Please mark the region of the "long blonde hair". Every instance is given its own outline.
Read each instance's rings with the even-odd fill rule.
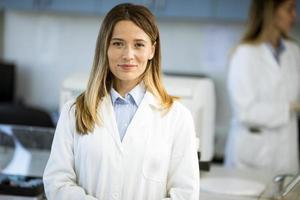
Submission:
[[[82,94],[78,96],[75,103],[76,107],[75,116],[76,114],[76,129],[79,134],[87,134],[93,131],[95,124],[101,124],[101,117],[97,111],[100,104],[103,98],[104,97],[109,94],[112,84],[114,78],[109,68],[107,53],[113,30],[117,22],[124,20],[129,20],[133,22],[147,34],[151,40],[152,44],[155,44],[155,53],[153,58],[148,63],[145,71],[141,76],[141,80],[143,80],[147,90],[151,92],[155,97],[159,99],[164,110],[168,110],[173,104],[175,97],[168,95],[161,81],[161,55],[159,31],[156,22],[155,18],[151,12],[144,6],[126,3],[115,6],[108,12],[103,21],[98,35],[95,52],[93,64],[86,90]]]
[[[267,33],[272,28],[274,15],[279,6],[287,0],[252,0],[251,8],[250,9],[249,16],[246,28],[246,30],[240,42],[241,43],[259,43],[264,41]],[[283,33],[282,37],[287,38],[289,37]]]

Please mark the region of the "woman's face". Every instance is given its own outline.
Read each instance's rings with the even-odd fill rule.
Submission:
[[[115,26],[112,34],[112,38],[109,45],[107,55],[108,55],[109,67],[111,71],[115,78],[116,83],[129,84],[137,84],[141,75],[142,75],[146,68],[148,61],[153,58],[155,49],[155,45],[152,45],[151,41],[148,35],[140,28],[132,22],[128,20],[118,21]]]
[[[290,32],[296,21],[296,0],[285,0],[277,9],[275,12],[275,19],[274,17],[275,22],[275,26],[280,32],[286,34],[287,36],[289,32]]]

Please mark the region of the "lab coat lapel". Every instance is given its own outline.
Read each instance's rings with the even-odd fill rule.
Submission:
[[[274,56],[271,51],[268,47],[267,44],[262,44],[262,48],[261,46],[262,52],[262,56],[265,58],[267,58],[267,62],[270,63],[268,66],[272,66],[271,70],[274,72],[279,73],[280,73],[281,67],[279,63],[278,63],[274,57]]]
[[[99,105],[100,111],[100,117],[102,121],[101,122],[106,128],[108,132],[112,137],[116,145],[121,152],[123,151],[120,138],[118,129],[117,125],[114,111],[110,95],[108,95],[103,98],[103,99],[100,106]]]
[[[158,111],[160,107],[159,103],[155,97],[149,92],[147,91],[145,94],[143,99],[138,109],[128,127],[125,135],[123,139],[123,144],[125,145],[129,142],[130,138],[134,137],[135,139],[140,138],[138,139],[142,140],[146,141],[148,137],[148,132],[149,134],[154,119],[153,114]]]
[[[133,138],[143,140],[146,142],[148,135],[150,129],[154,119],[153,116],[154,112],[160,112],[161,107],[157,100],[150,92],[146,91],[145,95],[136,113],[133,118],[128,127],[125,135],[122,142],[121,142],[116,121],[115,115],[112,104],[110,96],[108,95],[105,97],[103,99],[100,106],[99,105],[101,119],[103,124],[106,128],[113,139],[116,145],[122,154],[124,151],[124,146],[130,143],[130,137],[135,137]]]
[[[261,60],[265,60],[266,63],[263,64],[261,69],[257,69],[260,71],[261,70],[265,72],[256,75],[266,74],[265,75],[266,80],[268,83],[274,85],[271,87],[276,88],[278,88],[278,92],[282,86],[282,67],[278,64],[271,51],[267,46],[266,44],[262,44],[261,48],[262,54],[261,53],[263,59]]]

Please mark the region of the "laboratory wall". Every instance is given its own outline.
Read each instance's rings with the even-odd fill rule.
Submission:
[[[14,62],[17,66],[17,96],[27,104],[47,109],[49,111],[54,111],[58,109],[59,99],[59,94],[62,82],[67,76],[73,73],[89,73],[92,63],[96,39],[102,18],[93,16],[66,14],[12,11],[5,12],[0,21],[0,36],[3,35],[0,40],[0,55],[7,61]],[[158,19],[161,36],[162,46],[163,71],[172,71],[204,74],[210,77],[214,80],[217,98],[216,129],[217,136],[216,141],[218,145],[216,151],[222,153],[231,115],[226,86],[226,76],[228,68],[228,60],[231,50],[234,48],[243,32],[244,26],[244,22],[193,20],[195,21],[179,20],[172,20]],[[299,25],[293,33],[293,36],[300,41],[300,31]]]

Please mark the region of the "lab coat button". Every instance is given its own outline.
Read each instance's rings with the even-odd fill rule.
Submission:
[[[118,193],[115,193],[112,195],[113,199],[117,200],[115,199],[119,199],[119,194]]]

